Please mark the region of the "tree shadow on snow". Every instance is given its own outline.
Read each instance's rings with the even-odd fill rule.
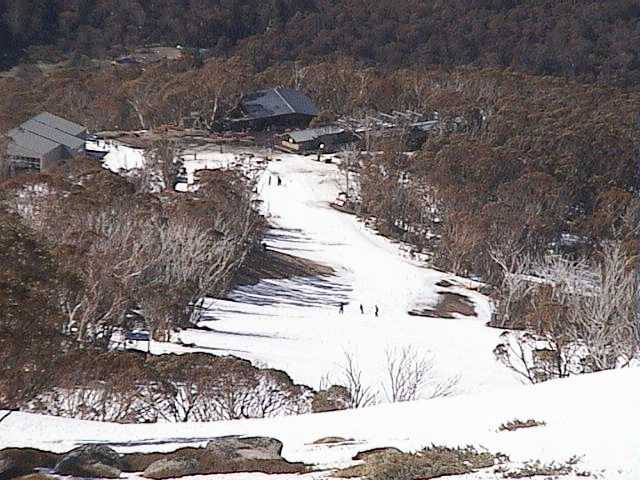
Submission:
[[[282,281],[263,281],[254,286],[238,288],[229,295],[230,299],[239,302],[258,306],[279,305],[284,305],[304,307],[315,307],[333,305],[338,305],[343,302],[347,303],[352,287],[321,277],[297,277]],[[215,304],[212,309],[215,313]]]

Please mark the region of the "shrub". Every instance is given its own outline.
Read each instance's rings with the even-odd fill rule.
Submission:
[[[450,475],[459,475],[472,473],[480,469],[493,466],[498,462],[505,461],[506,457],[500,454],[495,455],[488,452],[479,452],[474,448],[470,446],[463,448],[452,448],[441,446],[432,446],[412,454],[402,454],[385,453],[369,456],[366,464],[353,467],[338,472],[337,476],[343,478],[349,478],[360,475],[368,480],[401,480],[430,479]]]
[[[525,463],[524,465],[515,470],[504,472],[503,477],[511,479],[523,479],[541,476],[548,478],[552,476],[555,478],[562,475],[568,475],[574,473],[578,474],[582,476],[587,476],[587,472],[575,472],[574,467],[580,459],[577,457],[573,457],[563,463],[556,463],[554,462],[546,464],[543,463],[538,460]]]
[[[547,424],[543,421],[538,421],[533,419],[529,419],[525,421],[520,420],[516,419],[511,421],[501,424],[498,431],[514,431],[519,429],[536,427],[540,426],[544,426]]]

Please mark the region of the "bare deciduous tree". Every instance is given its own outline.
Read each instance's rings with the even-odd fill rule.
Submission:
[[[568,302],[570,333],[574,340],[584,346],[587,356],[588,370],[595,371],[627,366],[640,351],[639,320],[637,299],[639,294],[638,283],[637,259],[626,254],[621,244],[617,242],[604,244],[598,262],[594,267],[595,281],[583,291],[570,295]]]
[[[360,408],[379,403],[382,393],[388,402],[399,402],[442,397],[452,395],[455,391],[459,380],[458,376],[444,379],[436,378],[433,361],[430,357],[422,356],[411,346],[400,347],[387,349],[385,359],[385,376],[378,386],[380,390],[364,382],[362,371],[352,354],[345,352],[345,360],[341,368],[341,377],[339,381],[348,394],[348,401],[347,408]]]
[[[384,389],[385,394],[388,401],[393,403],[398,402],[415,400],[419,397],[428,377],[432,372],[432,365],[427,362],[424,358],[419,358],[412,347],[405,347],[399,350],[395,349],[386,351],[386,369],[387,383]]]
[[[525,323],[530,332],[516,335],[504,334],[502,342],[494,351],[499,360],[532,382],[537,382],[582,373],[625,367],[637,356],[640,349],[640,338],[638,326],[638,275],[636,259],[626,253],[620,242],[603,244],[598,258],[589,262],[585,260],[571,261],[558,256],[548,257],[532,266],[532,271],[540,278],[530,287],[533,291],[529,311],[521,313],[526,316]]]
[[[433,358],[421,356],[411,345],[398,349],[389,349],[386,353],[386,370],[387,376],[386,381],[383,385],[383,390],[388,402],[404,402],[428,398],[448,397],[453,394],[459,381],[459,377],[453,377],[442,380],[435,377]]]
[[[422,356],[411,346],[407,346],[400,349],[388,349],[386,353],[386,381],[383,385],[383,390],[388,401],[392,403],[417,400],[423,398],[435,398],[449,396],[454,392],[459,379],[454,377],[439,381],[435,376],[433,360]]]
[[[342,381],[349,394],[349,408],[360,408],[372,405],[376,403],[378,399],[378,392],[372,387],[365,384],[362,375],[362,371],[353,356],[349,353],[345,352],[344,363],[341,367],[342,373]]]
[[[523,252],[523,248],[505,250],[494,245],[489,248],[490,257],[501,268],[501,282],[499,288],[499,299],[496,313],[494,317],[493,326],[501,328],[512,326],[516,316],[520,314],[522,308],[528,308],[527,300],[535,289],[537,285],[526,276],[532,274],[533,266],[531,258]]]

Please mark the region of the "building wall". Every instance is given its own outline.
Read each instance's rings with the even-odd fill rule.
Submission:
[[[42,158],[40,171],[45,172],[50,170],[58,166],[68,159],[68,155],[64,146],[60,145],[55,149],[49,152]]]
[[[288,149],[293,151],[297,151],[300,150],[300,146],[299,144],[290,142],[286,140],[283,140],[282,143],[283,146]]]
[[[36,157],[16,156],[8,156],[10,163],[10,167],[12,175],[20,173],[33,172],[39,172],[40,170],[41,159]]]
[[[234,122],[230,125],[235,131],[246,130],[259,130],[261,131],[274,129],[295,128],[306,128],[314,117],[312,116],[297,114],[287,114],[267,118],[255,119],[250,119]]]

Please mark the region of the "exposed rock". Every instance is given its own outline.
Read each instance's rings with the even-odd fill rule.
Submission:
[[[353,438],[346,439],[348,438],[329,436],[329,437],[325,437],[315,440],[315,441],[311,443],[315,445],[330,444],[334,444],[350,442],[354,442]]]
[[[102,445],[84,445],[67,453],[58,463],[55,467],[54,472],[58,474],[84,477],[105,478],[119,478],[122,468],[122,461],[118,453],[109,447]]]
[[[134,453],[126,454],[122,457],[123,463],[123,472],[141,472],[145,470],[151,465],[156,462],[163,459],[170,460],[175,460],[192,458],[199,461],[203,454],[204,450],[203,448],[185,447],[169,453]]]
[[[19,477],[14,480],[58,480],[54,476],[42,473],[36,473],[28,475]]]
[[[167,458],[158,460],[151,464],[148,468],[144,470],[143,476],[149,478],[156,480],[174,478],[201,473],[199,462],[194,458],[170,459]]]
[[[306,466],[302,463],[290,463],[281,456],[282,442],[274,438],[266,437],[250,437],[230,436],[215,439],[209,442],[205,448],[200,465],[202,473],[210,473],[261,472],[269,474],[276,474],[299,473],[306,471]]]
[[[142,472],[155,462],[164,458],[168,458],[168,454],[156,453],[132,453],[123,455],[123,472]]]
[[[282,460],[281,454],[283,446],[279,440],[267,437],[248,437],[231,436],[217,438],[208,442],[206,450],[214,455],[223,457],[227,460]]]
[[[246,472],[261,472],[269,474],[281,474],[305,472],[307,468],[303,463],[292,463],[281,457],[282,443],[276,439],[265,437],[247,437],[231,436],[218,438],[210,441],[205,448],[183,448],[170,453],[129,454],[124,456],[124,468],[126,472],[144,471],[144,476],[156,480],[168,478],[175,478],[187,475],[201,475]]]
[[[79,467],[78,472],[84,472],[80,474],[85,477],[98,478],[111,479],[115,479],[119,478],[121,474],[121,470],[115,467],[107,465],[100,463],[95,463],[91,464],[84,464]]]
[[[40,450],[28,448],[7,448],[0,451],[0,480],[6,480],[31,474],[38,468],[53,468],[60,457],[60,455]]]
[[[359,452],[353,457],[353,460],[366,460],[371,457],[375,456],[386,455],[393,455],[402,454],[402,451],[394,447],[382,447],[380,448],[376,448]]]

